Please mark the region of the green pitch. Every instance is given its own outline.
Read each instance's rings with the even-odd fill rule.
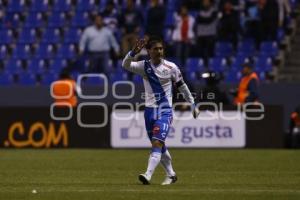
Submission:
[[[188,200],[192,199],[199,200],[251,200],[257,199],[268,200],[279,200],[300,199],[300,151],[286,150],[171,150],[174,162],[174,166],[179,178],[177,184],[161,187],[160,183],[164,177],[164,173],[161,167],[158,168],[152,180],[152,184],[148,186],[141,185],[137,179],[138,174],[144,172],[148,158],[148,150],[0,150],[0,200],[20,199],[67,200],[90,200],[94,199],[101,200],[121,199],[136,200]],[[36,193],[31,192],[36,189]]]

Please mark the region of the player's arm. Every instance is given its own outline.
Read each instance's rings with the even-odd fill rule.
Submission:
[[[188,87],[184,81],[182,77],[181,72],[180,73],[179,69],[176,69],[174,73],[173,80],[174,81],[177,88],[178,88],[179,92],[183,94],[185,100],[191,104],[192,108],[192,113],[194,118],[197,118],[200,113],[200,112],[195,103],[194,98],[191,93]]]
[[[146,44],[146,39],[141,39],[137,41],[133,49],[127,53],[127,54],[123,60],[122,65],[122,67],[129,71],[137,74],[144,75],[144,68],[143,61],[137,62],[134,61],[134,57],[141,51]]]

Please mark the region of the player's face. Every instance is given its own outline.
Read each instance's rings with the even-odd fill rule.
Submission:
[[[148,52],[151,59],[157,60],[162,58],[164,54],[163,44],[161,43],[157,43],[153,44],[151,48],[149,50],[149,52]]]

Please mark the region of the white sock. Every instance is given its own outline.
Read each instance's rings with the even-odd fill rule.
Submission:
[[[147,169],[146,174],[151,177],[155,170],[155,169],[160,162],[161,158],[161,153],[157,152],[152,152],[150,155],[148,162],[148,166]]]
[[[173,171],[172,162],[171,164],[172,159],[170,154],[168,150],[166,150],[166,152],[162,154],[161,159],[161,161],[160,161],[166,172],[167,176],[174,176],[176,174],[174,170]]]

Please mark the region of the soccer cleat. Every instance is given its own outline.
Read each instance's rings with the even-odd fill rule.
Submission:
[[[167,176],[163,182],[162,181],[161,185],[169,185],[176,182],[177,180],[177,176],[175,175],[173,176]]]
[[[146,174],[140,174],[139,176],[139,180],[145,185],[149,185],[150,183],[150,181],[151,177],[150,177]]]

